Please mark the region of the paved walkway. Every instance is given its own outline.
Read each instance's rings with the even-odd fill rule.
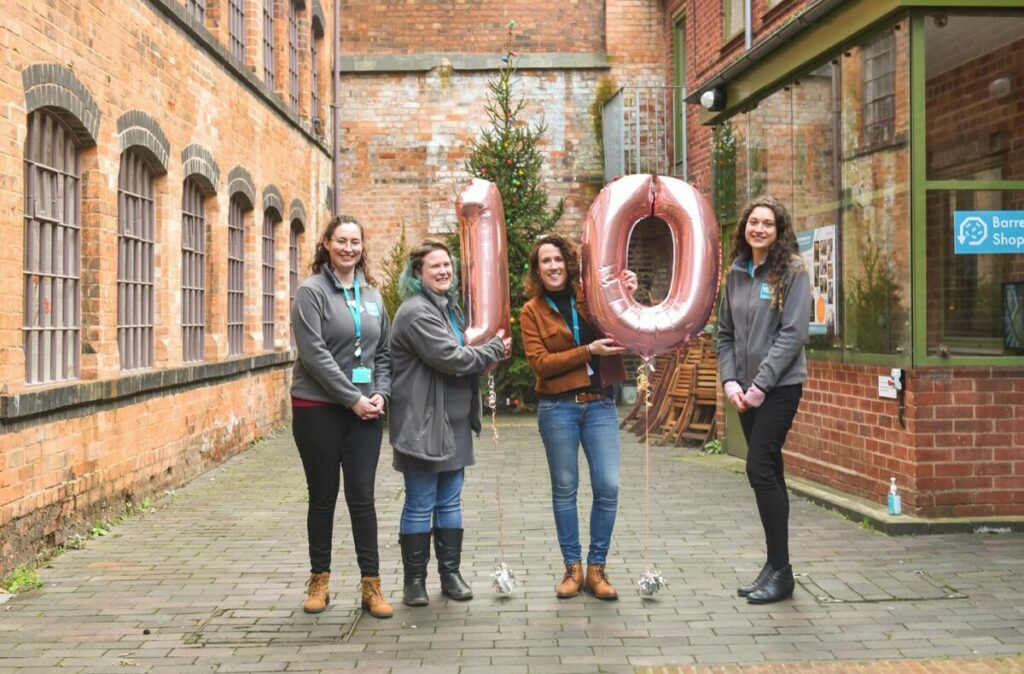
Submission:
[[[546,466],[532,419],[513,418],[502,422],[499,453],[486,432],[478,446],[479,465],[469,470],[465,496],[467,530],[464,569],[478,596],[468,604],[442,599],[433,567],[428,581],[432,605],[414,610],[400,605],[400,557],[396,538],[402,486],[386,452],[377,481],[384,588],[397,607],[394,619],[378,621],[357,610],[357,578],[345,510],[339,507],[331,609],[317,617],[303,614],[301,606],[306,570],[304,482],[289,431],[283,431],[156,503],[156,511],[119,524],[110,535],[59,557],[39,573],[46,586],[0,604],[0,672],[178,672],[345,671],[431,674],[589,672],[745,674],[851,672],[1024,672],[1024,534],[886,537],[796,497],[792,503],[792,548],[799,584],[793,601],[756,608],[735,597],[735,585],[756,574],[763,560],[761,536],[750,491],[736,463],[702,457],[682,448],[652,448],[649,530],[645,516],[644,446],[624,435],[620,513],[608,568],[622,598],[609,604],[586,597],[558,601],[551,591],[562,571],[550,510]],[[647,556],[671,585],[652,599],[641,599],[630,584],[644,569]],[[492,593],[488,575],[503,557],[513,568],[522,586],[511,598]],[[498,477],[504,516],[504,555],[499,552]],[[589,505],[590,489],[583,488],[580,499]]]

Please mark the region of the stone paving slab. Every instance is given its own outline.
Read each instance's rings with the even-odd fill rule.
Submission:
[[[1024,533],[887,537],[794,496],[790,532],[799,585],[792,602],[752,607],[735,595],[735,587],[755,575],[763,560],[763,542],[751,492],[736,464],[703,457],[683,448],[651,447],[650,494],[646,497],[645,446],[624,434],[620,512],[607,569],[622,599],[605,603],[586,596],[560,601],[552,593],[563,571],[553,527],[546,464],[533,419],[502,418],[498,450],[486,432],[478,445],[478,465],[469,469],[465,490],[466,532],[463,573],[475,588],[476,599],[462,604],[441,597],[433,567],[428,578],[431,606],[413,609],[400,605],[401,564],[396,535],[402,497],[400,476],[390,468],[390,451],[382,456],[377,488],[383,586],[397,612],[391,620],[374,620],[358,608],[358,580],[346,510],[338,504],[331,609],[317,617],[300,611],[306,574],[305,487],[297,454],[287,428],[155,503],[156,511],[118,524],[111,534],[56,559],[39,573],[44,587],[0,603],[0,672],[259,672],[264,671],[504,673],[611,672],[739,674],[850,672],[1021,672],[1024,650]],[[521,586],[510,598],[493,593],[488,576],[503,560],[511,565]],[[632,581],[649,567],[657,569],[670,585],[652,599],[638,596]],[[579,499],[589,506],[590,490],[584,478]]]

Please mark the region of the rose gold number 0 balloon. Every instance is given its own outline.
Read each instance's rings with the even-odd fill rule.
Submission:
[[[601,331],[621,344],[645,357],[667,352],[683,345],[704,328],[716,301],[720,274],[720,247],[717,223],[706,199],[689,184],[676,178],[629,174],[603,187],[589,210],[584,227],[581,261],[583,290],[588,309]],[[660,304],[648,307],[638,303],[626,290],[620,276],[626,265],[629,240],[636,223],[650,216],[658,217],[668,225],[672,235],[671,267],[672,278],[668,294]]]
[[[476,345],[487,341],[503,330],[503,336],[511,336],[509,284],[505,219],[501,196],[496,186],[488,181],[474,178],[458,195],[456,205],[462,252],[461,272],[465,289],[466,314],[468,323],[465,333],[467,344]]]

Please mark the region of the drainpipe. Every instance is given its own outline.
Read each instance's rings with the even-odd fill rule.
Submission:
[[[340,209],[339,123],[340,91],[340,0],[334,0],[333,7],[332,52],[332,179],[332,216],[338,216]]]
[[[745,27],[744,31],[745,35],[745,50],[749,51],[752,47],[752,0],[745,0],[744,5],[744,23]]]

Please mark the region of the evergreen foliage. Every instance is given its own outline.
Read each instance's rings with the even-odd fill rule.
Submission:
[[[498,75],[488,82],[488,94],[485,109],[490,126],[481,129],[477,140],[472,143],[465,168],[471,175],[494,183],[501,194],[505,216],[513,334],[513,352],[511,357],[500,364],[496,376],[500,403],[506,399],[523,401],[533,399],[534,377],[523,354],[518,319],[520,310],[527,298],[523,294],[523,283],[528,267],[529,252],[537,237],[552,230],[564,211],[564,200],[559,200],[552,209],[548,207],[549,198],[541,183],[543,157],[537,147],[547,128],[543,120],[531,126],[521,116],[527,106],[524,95],[514,92],[518,81],[515,77],[518,54],[512,50],[514,21],[509,24],[505,52]],[[454,250],[458,250],[457,235],[450,242]]]

